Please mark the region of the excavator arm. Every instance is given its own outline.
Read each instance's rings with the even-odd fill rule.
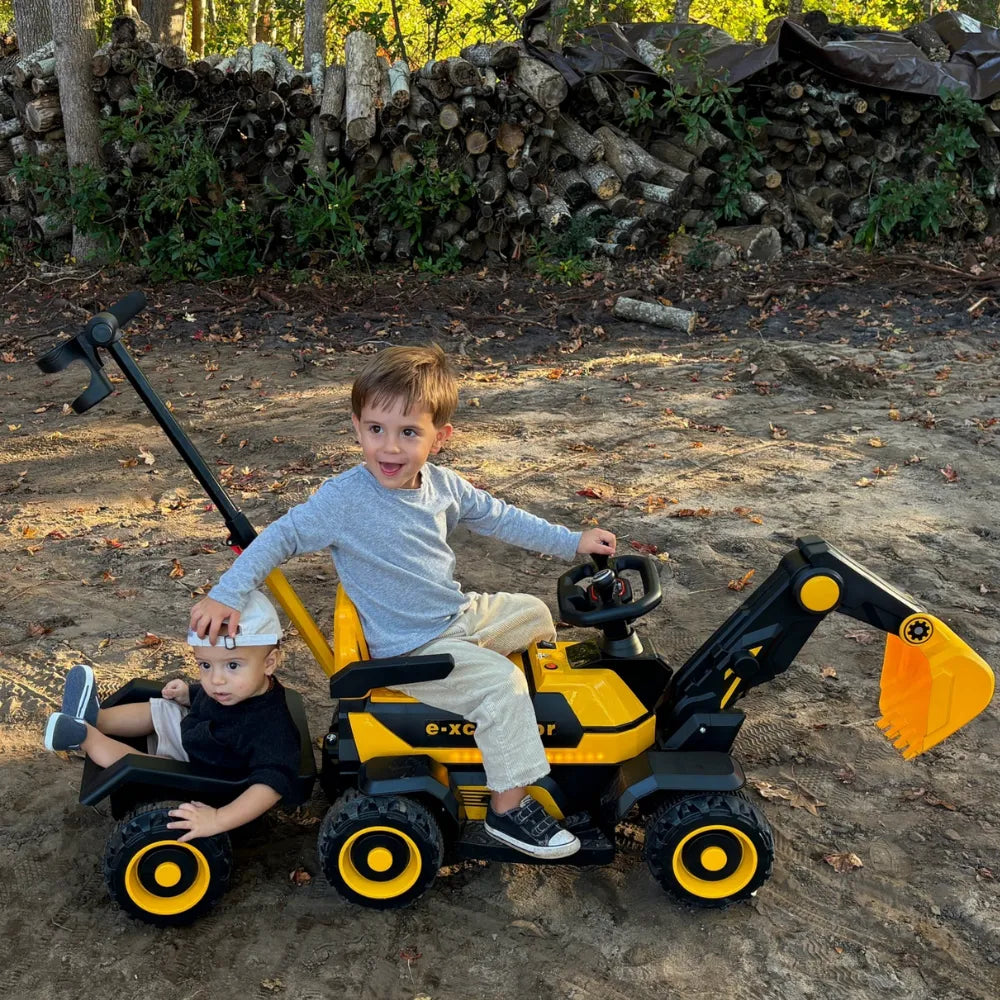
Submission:
[[[730,707],[750,690],[786,670],[819,623],[834,610],[887,633],[882,670],[879,727],[906,759],[936,745],[986,708],[995,689],[991,667],[943,622],[923,610],[911,599],[817,536],[797,539],[797,547],[786,554],[772,574],[675,673],[656,710],[660,746],[672,749],[690,749],[698,745],[732,744],[744,716]]]

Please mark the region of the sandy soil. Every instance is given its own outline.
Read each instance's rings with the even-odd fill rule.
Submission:
[[[359,997],[386,1000],[493,998],[803,998],[896,996],[925,1000],[990,1000],[1000,994],[1000,726],[995,705],[955,737],[912,762],[902,761],[875,729],[881,636],[840,615],[826,620],[790,670],[740,703],[749,716],[736,746],[754,788],[785,798],[758,799],[776,830],[775,874],[752,902],[722,912],[689,910],[670,901],[652,880],[634,840],[607,869],[464,865],[447,868],[421,902],[404,912],[381,913],[350,907],[328,887],[316,863],[315,829],[327,805],[320,793],[296,815],[273,814],[239,839],[234,885],[215,912],[188,929],[159,931],[130,920],[109,902],[99,870],[110,815],[77,805],[81,760],[43,751],[39,733],[69,664],[92,662],[105,692],[134,677],[166,678],[186,668],[182,631],[191,603],[229,562],[220,521],[127,384],[82,418],[63,409],[80,388],[77,374],[42,377],[30,361],[65,330],[136,283],[128,274],[62,280],[6,275],[0,309],[0,548],[6,568],[0,587],[0,993],[19,998]],[[848,255],[791,258],[764,272],[699,277],[659,263],[558,292],[518,275],[471,275],[434,284],[396,275],[360,286],[247,284],[159,287],[129,336],[132,352],[254,523],[261,526],[354,460],[346,397],[360,355],[385,343],[439,340],[460,363],[463,402],[445,462],[500,496],[567,525],[599,523],[659,553],[665,601],[643,624],[670,661],[679,665],[743,598],[727,585],[754,570],[753,589],[801,533],[820,534],[926,604],[992,663],[1000,663],[997,500],[1000,370],[997,308],[982,277],[984,262],[958,255],[952,276],[903,259],[876,264]],[[471,589],[520,588],[553,602],[560,564],[472,536],[457,539],[460,579]],[[613,321],[608,306],[615,292],[646,289],[703,314],[691,338]],[[303,692],[317,737],[330,722],[325,678],[296,638],[283,668],[286,682]],[[329,621],[336,578],[324,557],[295,560],[289,576],[319,620]],[[853,851],[864,866],[841,875],[823,857]],[[296,868],[314,876],[302,886],[288,880]]]

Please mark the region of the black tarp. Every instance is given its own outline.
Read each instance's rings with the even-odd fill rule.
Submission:
[[[558,69],[572,87],[591,75],[611,76],[629,86],[659,87],[664,82],[636,53],[635,43],[644,38],[661,48],[685,30],[695,30],[710,43],[705,60],[708,75],[724,75],[732,85],[747,80],[768,67],[787,61],[800,61],[847,83],[900,93],[935,96],[944,88],[963,90],[972,100],[984,101],[1000,93],[1000,32],[958,12],[942,12],[925,22],[941,39],[951,55],[946,63],[931,60],[918,46],[899,33],[883,31],[860,33],[854,38],[815,38],[804,26],[783,20],[772,41],[763,45],[739,43],[723,31],[712,26],[671,22],[636,24],[601,23],[578,31],[579,42],[565,46],[560,54],[527,43],[531,54]],[[524,16],[524,36],[527,41],[532,27],[548,18],[551,0],[546,0]]]

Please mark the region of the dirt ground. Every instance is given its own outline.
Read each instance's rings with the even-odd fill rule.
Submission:
[[[78,371],[43,377],[31,361],[62,333],[142,280],[127,273],[89,275],[13,270],[0,277],[0,549],[5,567],[0,589],[0,993],[25,1000],[56,997],[180,1000],[217,996],[461,1000],[522,997],[615,1000],[908,997],[917,1000],[993,1000],[1000,992],[1000,716],[995,705],[940,747],[905,763],[876,730],[881,636],[843,615],[826,619],[789,671],[740,702],[748,717],[735,749],[776,832],[775,874],[750,903],[721,911],[687,910],[662,894],[631,839],[613,866],[593,869],[463,864],[447,868],[415,907],[385,914],[348,906],[325,882],[315,856],[316,827],[328,804],[319,792],[303,811],[271,815],[238,839],[234,885],[217,909],[189,929],[156,930],[127,919],[107,898],[99,868],[111,815],[77,804],[81,759],[43,751],[40,732],[73,662],[93,663],[104,693],[135,677],[166,678],[186,669],[183,631],[191,604],[230,562],[221,522],[133,392],[109,364],[117,392],[83,417],[64,407],[82,389]],[[462,378],[457,434],[441,459],[498,496],[570,526],[598,523],[659,557],[665,601],[641,626],[677,667],[806,534],[820,534],[936,612],[990,662],[1000,664],[997,496],[1000,381],[1000,277],[982,247],[926,261],[913,252],[873,261],[847,252],[792,255],[763,270],[689,275],[673,260],[646,262],[565,290],[497,270],[431,282],[407,274],[289,286],[276,280],[146,288],[151,305],[129,330],[130,351],[258,528],[357,460],[347,414],[350,380],[363,355],[387,343],[438,341],[455,356]],[[560,563],[467,534],[456,539],[460,580],[471,590],[527,590],[554,604]],[[693,337],[616,321],[609,310],[614,295],[651,293],[701,314]],[[331,711],[324,676],[294,636],[283,669],[286,683],[304,693],[314,735],[325,733]],[[329,622],[336,578],[325,556],[296,559],[288,575],[319,621]],[[825,857],[852,851],[863,865],[839,874]],[[296,869],[313,875],[304,885],[288,879]],[[744,594],[729,588],[753,571]]]

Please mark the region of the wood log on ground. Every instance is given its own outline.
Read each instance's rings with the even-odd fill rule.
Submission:
[[[468,61],[460,57],[453,57],[446,60],[447,77],[453,88],[473,87],[479,85],[483,80],[478,68]]]
[[[410,103],[410,71],[406,62],[399,58],[390,67],[388,76],[389,92],[389,99],[392,105],[401,111],[406,110]]]
[[[537,207],[536,212],[537,217],[544,227],[553,232],[559,232],[568,228],[572,220],[573,213],[566,201],[557,194],[552,194],[544,204]]]
[[[110,66],[110,70],[119,74],[127,74],[132,72],[138,66],[140,59],[139,55],[136,49],[132,48],[118,48],[111,51],[109,60]]]
[[[522,127],[512,122],[504,121],[498,126],[494,140],[498,149],[512,156],[519,152],[525,146],[525,133]]]
[[[676,168],[686,173],[690,172],[699,165],[698,159],[694,154],[670,141],[662,139],[652,140],[648,147],[649,152],[659,160]]]
[[[682,309],[620,296],[613,306],[613,314],[618,318],[645,323],[690,334],[694,332],[698,316],[695,312]]]
[[[686,235],[677,235],[672,238],[670,244],[670,251],[683,258],[692,267],[692,258],[697,258],[697,266],[714,270],[720,270],[732,265],[738,256],[733,248],[723,243],[715,241],[713,233],[713,238],[698,238]]]
[[[0,141],[4,141],[16,136],[21,135],[23,131],[23,124],[19,118],[13,118],[6,121],[0,121]]]
[[[271,46],[261,41],[253,45],[250,55],[251,73],[250,84],[257,93],[267,93],[274,89],[276,80],[277,68]]]
[[[514,85],[531,97],[540,108],[547,111],[559,108],[568,95],[568,86],[565,79],[559,71],[536,59],[529,57],[521,57],[514,69],[513,77]]]
[[[803,193],[795,191],[792,195],[795,208],[810,224],[815,230],[823,235],[828,235],[834,226],[834,220],[831,214],[823,210],[820,206],[816,204]]]
[[[482,43],[466,47],[461,50],[462,57],[476,67],[483,69],[488,67],[497,70],[508,70],[515,67],[519,59],[519,50],[509,42],[497,41],[489,43]]]
[[[26,55],[15,63],[10,71],[13,82],[16,87],[26,87],[31,77],[30,67],[41,60],[52,58],[55,52],[54,43],[50,41],[35,51]]]
[[[770,226],[753,225],[740,227],[723,227],[716,230],[713,236],[740,250],[749,262],[763,263],[781,254],[781,237],[777,229]]]
[[[323,98],[320,109],[320,119],[328,132],[339,128],[343,117],[346,79],[345,78],[345,67],[341,65],[332,65],[326,69]]]
[[[568,115],[563,113],[556,118],[554,128],[556,135],[563,146],[570,151],[581,164],[588,164],[604,159],[604,144],[600,139],[592,135],[579,125],[577,121]]]
[[[177,70],[186,66],[188,61],[188,56],[186,51],[182,45],[169,44],[163,45],[157,57],[157,62],[168,69]]]
[[[576,168],[555,173],[551,179],[552,188],[557,194],[563,197],[572,209],[577,209],[592,197],[592,193],[589,183]]]
[[[50,213],[35,217],[30,224],[30,234],[33,241],[47,244],[72,233],[72,224],[69,219],[55,214]]]
[[[24,119],[29,128],[35,132],[45,132],[57,127],[62,123],[62,114],[58,94],[44,94],[26,103],[24,110]]]
[[[381,65],[378,59],[377,44],[374,38],[362,31],[356,31],[349,34],[345,42],[345,131],[348,139],[356,143],[365,143],[371,141],[376,131],[375,103],[381,92]]]
[[[113,45],[118,46],[128,46],[140,41],[149,40],[151,36],[150,27],[146,22],[127,15],[119,15],[114,18],[111,25],[110,38]]]
[[[634,193],[646,201],[665,206],[671,206],[677,201],[677,190],[646,182],[640,181],[635,184]]]
[[[252,65],[251,50],[246,46],[239,46],[233,58],[232,71],[233,82],[237,86],[252,86]]]
[[[203,79],[208,79],[212,69],[221,62],[223,58],[220,53],[216,53],[203,56],[193,61],[191,65],[193,70]]]
[[[607,164],[603,162],[599,162],[583,166],[580,171],[595,195],[602,201],[606,201],[618,194],[621,189],[622,181],[618,174]]]

